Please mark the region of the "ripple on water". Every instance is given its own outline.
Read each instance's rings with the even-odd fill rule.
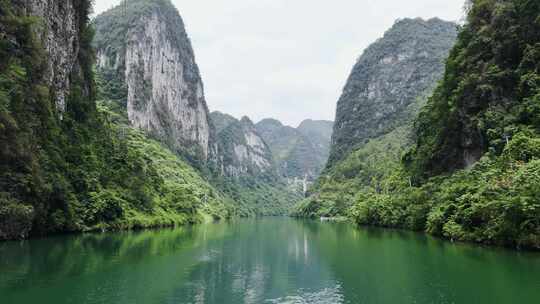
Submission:
[[[272,304],[333,304],[339,304],[344,303],[344,298],[342,294],[340,285],[336,285],[335,287],[329,288],[325,288],[318,291],[314,291],[298,290],[297,295],[293,295],[275,299],[269,299],[265,301],[265,303]]]

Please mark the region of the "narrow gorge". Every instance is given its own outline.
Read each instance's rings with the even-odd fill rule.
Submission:
[[[307,304],[436,303],[535,303],[539,302],[540,249],[540,2],[536,0],[428,0],[360,2],[298,1],[129,0],[0,0],[0,303],[92,304],[111,303]]]

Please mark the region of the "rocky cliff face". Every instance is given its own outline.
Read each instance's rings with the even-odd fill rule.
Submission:
[[[319,178],[309,190],[310,196],[298,209],[299,214],[311,216],[338,216],[347,214],[359,195],[381,192],[389,183],[390,177],[400,171],[401,157],[413,143],[413,122],[444,71],[444,62],[457,36],[457,28],[455,24],[435,19],[426,21],[419,19],[406,19],[397,22],[383,37],[367,48],[354,67],[338,103],[330,156],[323,178]]]
[[[221,190],[232,198],[239,207],[238,211],[241,216],[254,215],[281,215],[288,214],[289,210],[300,198],[297,191],[292,191],[287,183],[279,176],[272,152],[251,120],[245,116],[240,120],[229,115],[214,111],[211,115],[212,122],[220,132],[218,134],[219,165],[218,176],[214,176],[214,182]]]
[[[436,19],[425,20],[419,19],[405,19],[399,21],[380,39],[369,47],[359,59],[353,69],[337,105],[336,121],[332,138],[332,145],[328,165],[330,167],[349,153],[353,148],[366,143],[369,139],[384,135],[411,118],[411,106],[421,94],[432,89],[441,76],[444,70],[444,61],[456,38],[457,32],[456,24]]]
[[[88,1],[82,0],[68,0],[64,1],[44,0],[25,0],[20,4],[25,6],[28,15],[34,16],[39,18],[42,25],[36,32],[40,39],[46,52],[47,62],[47,71],[44,75],[44,80],[54,93],[53,99],[57,110],[61,117],[66,108],[66,103],[71,87],[72,73],[81,73],[78,58],[80,46],[80,36],[81,26],[86,20],[86,16],[80,13],[82,8],[89,5]]]
[[[243,176],[257,176],[263,174],[275,174],[273,161],[271,151],[256,130],[255,126],[249,118],[243,117],[240,121],[230,116],[215,112],[211,115],[214,121],[223,122],[220,126],[221,132],[218,133],[218,144],[220,157],[221,171],[222,175],[229,177],[237,178]],[[225,122],[219,119],[225,117],[227,122]]]
[[[190,156],[205,160],[215,155],[214,134],[209,122],[209,114],[204,95],[203,85],[190,41],[186,33],[182,19],[176,9],[169,0],[130,0],[95,18],[96,36],[95,43],[97,50],[97,65],[100,72],[122,83],[126,91],[119,97],[126,100],[119,102],[125,106],[130,123],[144,130],[166,143],[174,150],[185,152]]]
[[[291,184],[299,184],[304,192],[308,184],[315,180],[323,168],[328,156],[330,139],[333,123],[329,121],[304,120],[297,129],[289,126],[285,126],[280,122],[274,119],[264,119],[256,125],[258,131],[269,146],[276,161],[280,175],[288,180]]]
[[[238,120],[234,117],[228,114],[223,113],[218,111],[213,111],[210,115],[211,119],[217,134],[218,134],[231,124],[237,121]]]

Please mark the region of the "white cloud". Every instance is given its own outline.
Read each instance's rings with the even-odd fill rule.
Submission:
[[[463,0],[412,0],[406,1],[384,0],[173,0],[183,18],[192,41],[205,86],[207,101],[211,110],[219,110],[237,116],[248,115],[255,121],[271,116],[291,125],[297,125],[302,119],[333,119],[337,100],[353,65],[363,49],[380,37],[390,28],[396,19],[407,17],[439,18],[456,21],[461,17]],[[99,13],[120,2],[119,0],[96,0],[95,12]]]

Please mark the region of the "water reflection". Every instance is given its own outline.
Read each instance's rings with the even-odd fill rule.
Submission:
[[[329,267],[316,258],[312,258],[310,251],[309,231],[305,230],[299,222],[283,219],[274,219],[259,221],[244,221],[234,226],[236,237],[230,238],[224,241],[218,240],[206,244],[211,248],[218,249],[221,254],[214,259],[197,265],[192,269],[188,280],[198,287],[184,286],[176,291],[176,300],[192,298],[202,303],[303,303],[298,300],[306,294],[308,302],[310,298],[324,296],[323,292],[329,295],[336,285]],[[331,303],[341,303],[333,297]],[[339,294],[336,290],[332,294]]]
[[[168,303],[323,303],[514,303],[519,293],[519,303],[534,303],[540,296],[540,258],[538,254],[507,251],[444,242],[415,233],[376,229],[358,229],[347,224],[271,218],[259,220],[248,220],[167,230],[53,237],[48,239],[19,242],[0,243],[0,295],[1,303]]]

